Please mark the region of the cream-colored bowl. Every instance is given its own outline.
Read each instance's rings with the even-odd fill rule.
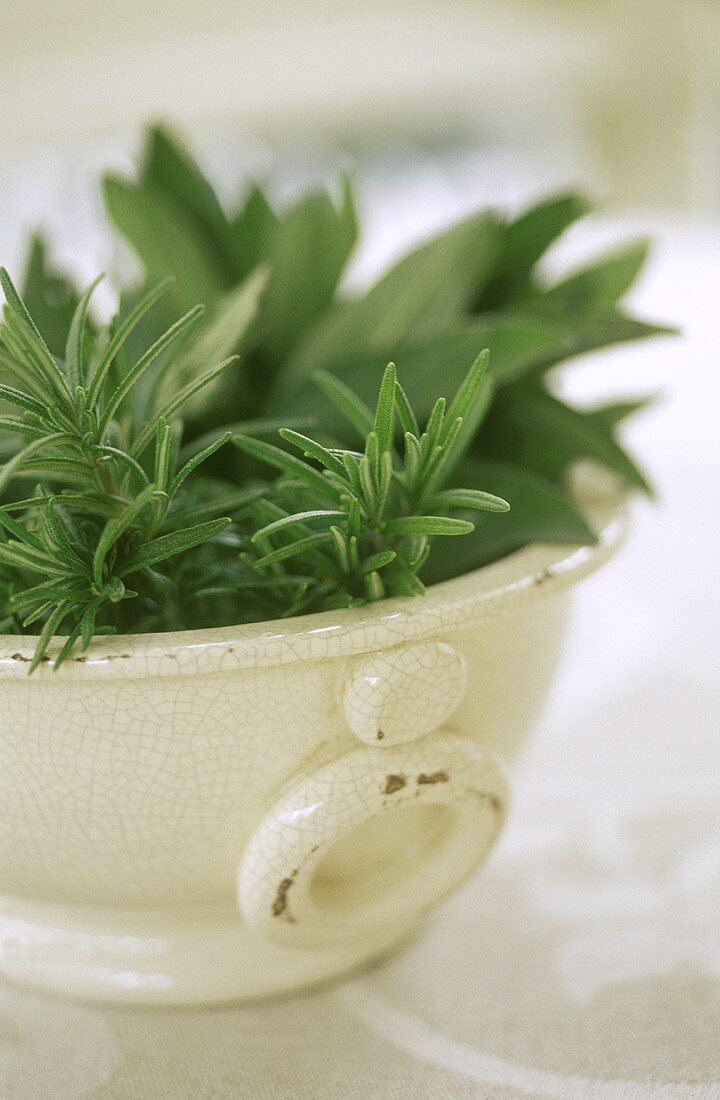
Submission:
[[[387,600],[364,608],[241,627],[97,640],[86,655],[69,660],[57,673],[46,665],[27,676],[33,640],[0,638],[0,973],[20,982],[71,994],[138,1003],[183,1003],[250,998],[289,990],[333,976],[385,952],[406,936],[430,906],[475,870],[497,836],[508,804],[505,766],[533,725],[553,675],[563,640],[570,586],[605,560],[621,539],[624,521],[620,495],[597,483],[583,492],[583,502],[601,537],[593,548],[534,546],[466,576],[435,586],[422,598]]]

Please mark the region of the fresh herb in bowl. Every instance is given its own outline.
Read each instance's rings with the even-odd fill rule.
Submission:
[[[486,352],[477,359],[449,406],[440,397],[422,431],[391,364],[385,370],[374,413],[331,375],[319,376],[318,385],[364,438],[363,452],[325,445],[288,428],[279,434],[298,454],[228,429],[185,458],[179,414],[192,398],[235,363],[228,358],[163,398],[164,382],[203,308],[197,306],[173,325],[134,362],[123,360],[126,343],[139,320],[161,297],[165,285],[144,298],[126,318],[93,335],[86,320],[92,285],[76,305],[63,360],[52,354],[5,270],[0,275],[8,304],[0,331],[0,363],[16,385],[1,384],[0,395],[16,414],[0,418],[0,427],[21,441],[0,473],[0,491],[31,482],[32,496],[19,494],[0,507],[0,577],[4,631],[40,630],[31,672],[44,657],[52,637],[65,631],[67,638],[54,662],[57,668],[76,646],[86,649],[96,633],[172,629],[186,624],[217,626],[221,603],[236,622],[358,605],[391,594],[412,595],[424,591],[420,575],[436,536],[463,535],[473,530],[472,522],[449,515],[455,510],[507,511],[507,501],[478,489],[447,489],[448,481],[473,436],[486,404]],[[231,440],[248,456],[278,471],[273,479],[252,477],[239,486],[204,477],[202,465]],[[396,421],[403,434],[396,448]]]
[[[641,268],[648,246],[639,241],[550,286],[538,272],[538,263],[560,234],[588,209],[576,195],[556,197],[511,220],[486,210],[452,227],[408,254],[362,294],[347,295],[340,282],[359,235],[352,190],[345,181],[339,206],[318,190],[279,212],[256,185],[236,212],[228,215],[196,163],[163,129],[151,129],[138,181],[106,177],[103,190],[111,220],[135,249],[144,269],[145,284],[121,288],[119,312],[107,327],[92,314],[92,287],[82,295],[51,265],[44,242],[34,237],[21,297],[3,272],[7,305],[0,333],[0,440],[5,460],[0,473],[0,612],[4,632],[39,634],[32,669],[45,658],[52,635],[65,634],[55,665],[103,631],[147,632],[258,621],[422,592],[425,585],[475,569],[534,541],[588,543],[595,537],[568,487],[567,474],[577,459],[590,458],[610,469],[628,488],[649,491],[645,477],[617,440],[617,426],[641,401],[583,411],[557,398],[547,381],[550,368],[583,352],[669,330],[631,318],[618,304]],[[437,393],[456,393],[448,405]]]

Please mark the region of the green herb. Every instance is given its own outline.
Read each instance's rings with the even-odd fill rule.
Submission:
[[[62,664],[76,645],[85,650],[95,635],[123,628],[167,629],[184,624],[183,609],[195,625],[218,623],[217,602],[224,601],[236,622],[360,604],[389,594],[412,595],[425,589],[419,576],[436,537],[469,534],[474,523],[451,514],[459,510],[507,511],[507,501],[477,488],[447,489],[447,483],[466,450],[487,405],[487,352],[477,358],[450,404],[439,398],[422,432],[392,363],[385,370],[374,412],[331,375],[318,375],[318,386],[365,439],[362,453],[327,444],[287,427],[279,431],[288,451],[254,436],[224,432],[183,459],[181,411],[196,394],[235,363],[227,359],[162,396],[167,377],[178,379],[177,360],[183,356],[183,340],[200,321],[202,306],[191,309],[117,375],[117,363],[138,323],[169,289],[165,283],[99,333],[91,331],[87,317],[95,283],[79,298],[69,328],[63,359],[53,355],[5,270],[0,268],[0,279],[8,304],[0,331],[0,353],[6,382],[0,383],[0,397],[14,412],[0,418],[2,429],[19,440],[0,470],[0,488],[7,502],[0,506],[0,617],[6,630],[40,630],[30,672],[44,659],[53,636],[66,634],[54,664]],[[278,472],[272,479],[251,478],[239,487],[197,474],[201,466],[231,440],[251,459]],[[33,495],[13,494],[29,479]],[[140,606],[136,613],[124,611],[128,600]]]
[[[104,192],[111,219],[135,249],[151,279],[174,274],[177,311],[202,300],[211,312],[223,308],[224,296],[259,263],[271,273],[258,324],[242,349],[235,381],[190,412],[187,437],[233,420],[319,416],[322,429],[332,436],[342,430],[342,418],[335,406],[319,407],[313,377],[318,369],[331,373],[368,402],[387,361],[399,362],[409,399],[420,416],[428,416],[436,397],[438,377],[448,389],[458,386],[467,367],[483,347],[491,351],[488,386],[492,389],[486,424],[469,450],[481,462],[512,466],[533,501],[541,483],[546,495],[564,497],[563,515],[575,513],[574,533],[587,528],[566,486],[568,470],[578,459],[591,458],[611,468],[629,487],[648,491],[647,480],[617,440],[617,424],[551,396],[547,373],[556,365],[596,349],[669,332],[667,328],[630,317],[620,303],[642,269],[648,246],[642,239],[598,259],[555,284],[545,278],[538,266],[563,232],[590,211],[586,199],[573,193],[552,198],[509,220],[494,210],[480,212],[445,230],[402,258],[362,295],[347,296],[338,285],[357,239],[357,220],[349,187],[344,183],[339,205],[319,190],[299,199],[289,210],[277,211],[259,186],[252,186],[239,210],[227,215],[197,163],[164,129],[151,129],[137,181],[108,177]],[[534,509],[513,508],[518,540],[533,541],[538,525]],[[224,450],[212,469],[236,476],[243,471]],[[561,541],[570,527],[563,521],[545,533]],[[162,206],[164,217],[154,217],[155,206]],[[191,235],[193,246],[177,244]],[[487,560],[479,551],[477,565]]]
[[[145,283],[121,289],[119,311],[108,327],[99,324],[91,306],[94,284],[83,295],[50,263],[43,240],[33,237],[21,296],[3,270],[2,283],[8,303],[0,331],[0,615],[3,631],[39,635],[32,668],[45,658],[52,635],[65,635],[56,665],[100,632],[165,630],[250,622],[422,592],[424,585],[466,572],[534,541],[593,542],[594,536],[568,488],[568,470],[583,457],[610,468],[628,488],[649,492],[647,480],[617,439],[618,427],[644,402],[624,402],[586,411],[555,397],[547,380],[552,367],[588,351],[670,331],[629,316],[619,303],[643,267],[647,242],[634,243],[551,285],[538,266],[563,230],[588,211],[585,201],[571,194],[541,203],[513,220],[487,210],[454,225],[403,257],[361,295],[346,295],[340,281],[359,237],[352,191],[346,179],[336,200],[318,189],[279,211],[256,184],[236,211],[227,212],[193,158],[162,129],[150,130],[138,179],[105,178],[107,212],[143,262]],[[453,399],[438,398],[438,379]]]
[[[0,416],[0,427],[18,441],[0,471],[0,488],[7,502],[0,509],[1,618],[6,629],[25,630],[37,622],[43,625],[30,671],[44,658],[51,637],[66,630],[68,638],[55,663],[61,663],[78,640],[85,649],[99,627],[113,628],[111,608],[139,595],[156,606],[168,601],[167,584],[153,568],[176,554],[185,554],[220,535],[232,521],[225,516],[222,497],[213,505],[214,517],[184,524],[183,484],[199,465],[231,438],[228,431],[183,465],[178,464],[174,418],[195,387],[183,389],[164,405],[143,399],[141,382],[149,371],[161,375],[172,361],[172,350],[197,321],[202,308],[189,311],[136,360],[116,382],[113,369],[136,322],[160,295],[152,292],[129,316],[95,338],[88,327],[87,312],[94,283],[78,302],[69,329],[64,360],[53,355],[5,270],[0,268],[0,279],[8,304],[0,331],[0,360],[7,383],[0,384],[0,396],[15,414]],[[14,497],[8,491],[29,480],[33,495]],[[205,384],[233,363],[228,359],[203,375]]]
[[[292,603],[280,613],[353,606],[389,595],[413,595],[425,591],[420,575],[430,555],[431,542],[438,536],[468,535],[474,528],[473,523],[450,514],[457,511],[506,512],[510,506],[503,498],[477,489],[449,489],[445,487],[468,444],[480,410],[485,404],[483,380],[488,358],[486,351],[476,360],[449,408],[441,397],[435,405],[424,430],[420,431],[392,363],[385,370],[374,412],[328,375],[317,378],[325,393],[353,426],[366,428],[364,446],[360,452],[329,446],[289,429],[279,433],[298,455],[249,437],[236,436],[233,441],[246,454],[280,471],[272,492],[251,504],[251,514],[258,527],[243,558],[269,581],[281,579],[283,596],[296,580]]]

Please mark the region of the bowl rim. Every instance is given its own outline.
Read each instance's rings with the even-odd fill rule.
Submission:
[[[577,479],[574,489],[585,515],[598,538],[592,545],[533,543],[490,564],[429,587],[423,596],[389,598],[358,607],[241,625],[168,632],[118,635],[96,638],[85,653],[69,657],[57,671],[49,664],[64,638],[55,639],[44,662],[35,671],[29,683],[60,682],[67,679],[139,679],[201,675],[353,656],[467,627],[476,620],[505,613],[571,585],[598,568],[620,547],[628,528],[627,492],[604,471],[594,470]],[[34,636],[0,635],[0,679],[26,677],[34,649]]]

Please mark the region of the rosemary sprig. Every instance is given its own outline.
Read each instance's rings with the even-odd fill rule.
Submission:
[[[476,489],[446,489],[446,483],[472,438],[462,427],[474,424],[478,407],[484,403],[483,380],[488,360],[487,352],[480,354],[446,412],[445,400],[439,399],[421,432],[391,362],[384,372],[374,412],[328,374],[315,378],[322,390],[356,429],[360,424],[368,428],[361,452],[330,446],[292,430],[282,429],[279,435],[300,454],[299,458],[266,442],[236,435],[232,442],[251,457],[275,467],[279,473],[271,493],[251,505],[252,518],[259,525],[243,558],[268,580],[282,578],[285,586],[297,577],[294,608],[300,601],[304,610],[355,606],[390,595],[415,595],[425,591],[420,575],[436,537],[465,535],[473,531],[473,522],[451,514],[457,510],[508,511],[509,504],[498,496]]]
[[[77,644],[86,649],[96,631],[114,629],[113,622],[103,622],[111,607],[142,594],[146,600],[160,600],[157,576],[151,572],[158,564],[215,539],[232,523],[218,500],[213,518],[177,527],[172,516],[183,509],[183,485],[201,464],[228,441],[231,433],[222,434],[180,467],[177,458],[177,422],[172,419],[185,403],[182,390],[167,409],[149,411],[140,423],[134,401],[143,375],[169,361],[175,343],[196,321],[202,310],[190,311],[155,341],[117,381],[112,375],[118,356],[140,319],[166,288],[149,293],[128,317],[95,336],[88,325],[88,306],[96,280],[77,303],[62,360],[52,354],[5,269],[0,269],[0,280],[8,303],[0,329],[3,375],[10,380],[0,385],[0,397],[21,415],[0,417],[0,426],[19,440],[17,448],[0,469],[0,490],[7,499],[0,509],[2,584],[0,619],[22,631],[42,623],[31,671],[44,658],[52,635],[66,631],[67,639],[56,658],[57,667]],[[18,485],[30,479],[34,489],[32,498],[11,498]],[[208,381],[233,364],[231,358],[205,374]],[[151,439],[154,443],[152,457],[144,454]]]
[[[202,309],[192,308],[135,357],[121,357],[142,319],[168,288],[155,288],[105,330],[90,327],[89,308],[96,280],[78,300],[68,331],[64,359],[52,353],[4,268],[0,278],[8,302],[0,332],[3,375],[0,398],[15,411],[0,419],[0,428],[20,441],[0,470],[0,618],[6,630],[39,632],[30,672],[46,659],[53,636],[65,636],[53,662],[57,668],[77,648],[85,650],[95,635],[122,629],[159,629],[291,615],[310,610],[349,607],[390,594],[413,595],[425,590],[420,576],[435,538],[471,533],[473,522],[451,514],[458,510],[506,511],[504,499],[476,489],[447,489],[448,480],[470,441],[487,404],[487,352],[479,355],[449,406],[439,398],[422,431],[391,363],[384,372],[374,412],[332,375],[319,373],[316,384],[355,429],[365,430],[361,452],[322,442],[287,426],[279,431],[285,450],[254,435],[222,431],[200,447],[183,446],[183,425],[177,416],[189,399],[235,365],[232,357],[186,381],[174,370],[174,356],[183,355],[183,339],[199,321]],[[244,476],[239,484],[208,477],[201,468],[231,440],[249,459],[276,472],[275,477]],[[175,389],[157,385],[158,377],[175,378]],[[18,491],[30,479],[32,496]]]

